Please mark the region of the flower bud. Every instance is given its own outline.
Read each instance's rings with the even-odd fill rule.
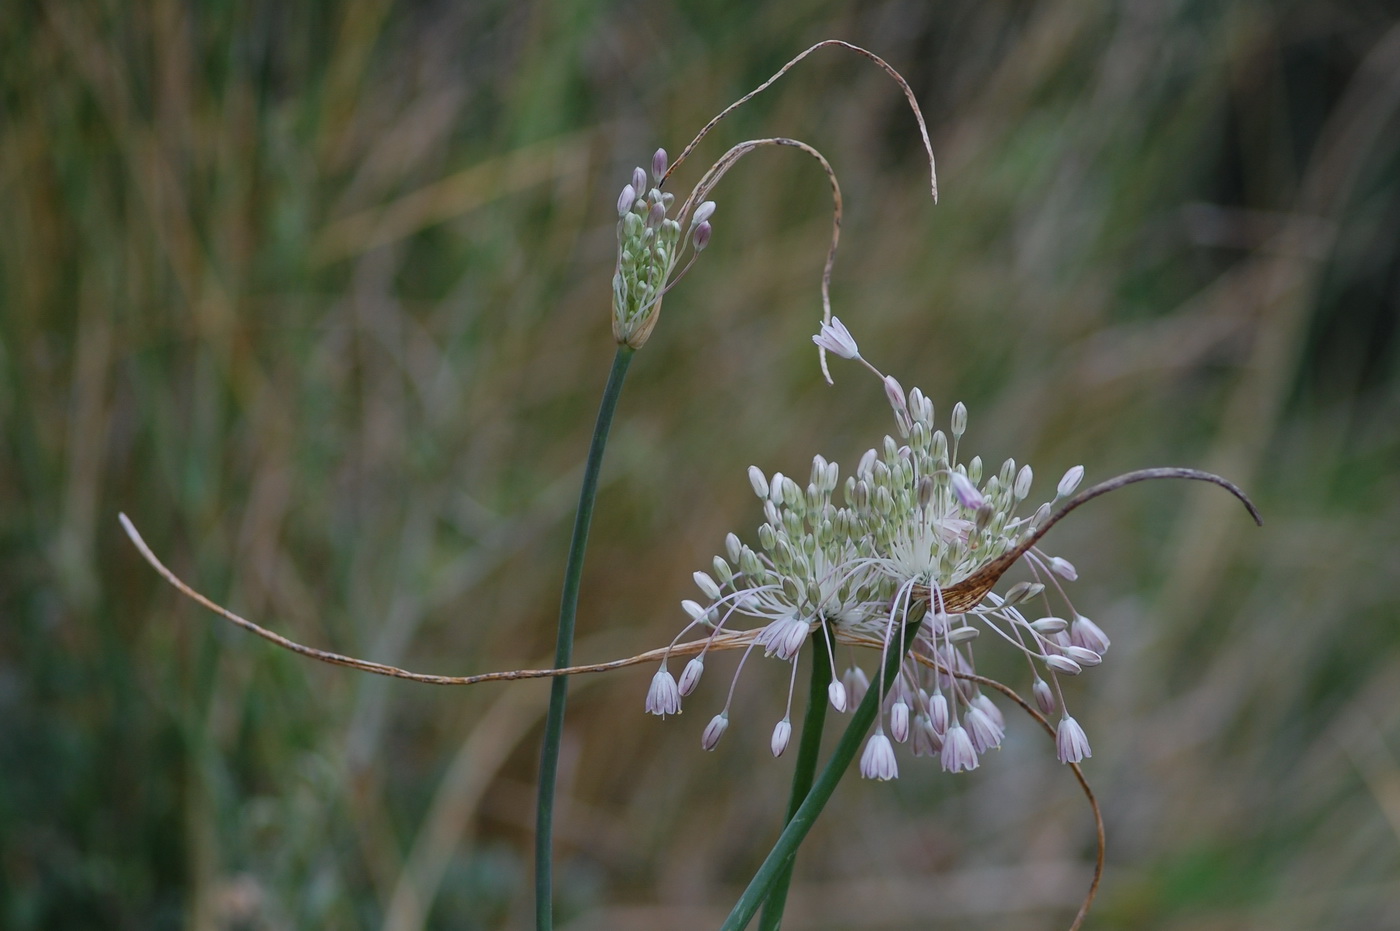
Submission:
[[[1067,471],[1060,481],[1057,487],[1057,497],[1066,497],[1072,494],[1081,482],[1084,474],[1084,466],[1076,465]]]
[[[710,720],[702,735],[702,748],[708,751],[714,749],[728,726],[727,712],[722,712]]]
[[[664,148],[658,148],[653,155],[651,163],[651,174],[653,179],[658,182],[665,176],[668,166],[668,159],[667,154]]]
[[[704,669],[703,659],[698,656],[691,659],[685,667],[678,683],[679,694],[683,697],[690,695],[698,684]]]
[[[786,749],[790,740],[792,729],[789,719],[785,718],[775,726],[771,739],[770,748],[774,758],[781,756]]]
[[[715,202],[711,201],[705,201],[698,206],[695,211],[692,218],[692,223],[697,225],[706,221],[714,214],[716,207]]]
[[[692,234],[692,245],[697,253],[704,250],[710,241],[712,233],[712,226],[707,222],[701,222],[694,227]]]
[[[618,198],[616,206],[619,217],[625,217],[630,211],[637,198],[637,193],[631,184],[626,184],[622,190]]]

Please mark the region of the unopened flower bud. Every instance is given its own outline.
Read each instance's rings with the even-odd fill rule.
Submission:
[[[891,734],[896,742],[903,743],[908,739],[910,723],[909,705],[901,700],[893,703],[890,716]]]
[[[785,718],[775,726],[771,739],[770,748],[774,758],[781,756],[788,746],[791,737],[792,727],[789,719]]]
[[[705,201],[698,206],[694,212],[692,219],[692,223],[697,225],[706,221],[714,214],[716,207],[715,202],[711,201]]]
[[[1046,665],[1057,672],[1068,675],[1079,675],[1083,668],[1073,660],[1061,655],[1046,655],[1043,659]]]
[[[727,712],[722,712],[710,720],[702,735],[702,748],[708,751],[714,749],[728,726]]]
[[[1023,465],[1016,477],[1013,489],[1013,493],[1017,500],[1023,500],[1028,496],[1033,478],[1033,473],[1030,465]]]
[[[651,163],[651,172],[652,178],[659,183],[665,175],[669,164],[667,154],[664,148],[658,148],[653,155]]]
[[[691,659],[685,667],[678,683],[678,691],[682,697],[690,695],[698,684],[704,669],[703,659],[698,656]]]
[[[748,476],[755,494],[761,499],[767,500],[769,496],[769,486],[768,481],[763,472],[757,467],[751,465],[748,469]]]
[[[1089,667],[1099,665],[1102,661],[1102,655],[1090,649],[1074,645],[1064,646],[1065,655],[1082,666]]]
[[[654,203],[647,214],[646,223],[647,228],[654,230],[660,227],[663,221],[666,217],[665,208],[661,203]]]
[[[647,173],[642,167],[637,167],[633,169],[631,184],[637,197],[642,197],[647,189]]]
[[[1057,497],[1066,497],[1072,494],[1081,482],[1084,474],[1084,466],[1076,465],[1067,471],[1060,481],[1057,487]]]
[[[950,430],[955,438],[959,438],[965,433],[967,422],[967,409],[963,402],[959,401],[954,406],[951,416]]]
[[[704,250],[710,241],[712,234],[712,228],[710,222],[701,222],[694,227],[692,234],[692,243],[693,247],[697,253]]]
[[[1058,706],[1051,687],[1044,679],[1037,677],[1033,685],[1033,696],[1036,704],[1041,712],[1048,715],[1054,712]]]
[[[847,695],[845,687],[839,679],[833,679],[828,687],[828,697],[833,709],[839,712],[843,712],[847,710]]]
[[[1077,580],[1077,571],[1073,564],[1066,560],[1060,557],[1052,557],[1048,562],[1051,570],[1062,577],[1070,581]]]
[[[631,184],[625,185],[620,194],[616,206],[619,217],[626,216],[630,211],[637,198],[637,193]]]

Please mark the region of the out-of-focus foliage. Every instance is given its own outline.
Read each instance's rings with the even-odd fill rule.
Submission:
[[[1258,532],[1218,490],[1160,486],[1127,490],[1076,515],[1053,541],[1081,570],[1071,597],[1115,638],[1106,664],[1073,684],[1070,700],[1096,748],[1088,767],[1109,821],[1109,867],[1095,928],[1371,928],[1400,925],[1400,477],[1400,262],[1400,29],[1386,3],[1153,2],[684,4],[52,1],[11,7],[0,20],[0,922],[5,928],[504,928],[527,924],[532,776],[546,689],[538,683],[454,691],[372,679],[281,653],[184,603],[136,558],[114,519],[124,509],[175,569],[213,597],[302,641],[424,671],[462,673],[545,663],[577,477],[611,350],[608,321],[616,191],[658,144],[677,151],[706,119],[812,41],[833,35],[871,47],[908,75],[925,107],[939,158],[942,204],[928,203],[914,128],[896,88],[866,61],[825,50],[724,124],[698,157],[754,135],[798,135],[828,153],[848,196],[833,299],[870,358],[947,409],[969,403],[971,448],[1034,463],[1042,485],[1082,461],[1091,480],[1149,464],[1213,468],[1254,492],[1268,520]],[[579,659],[624,656],[671,638],[695,568],[760,521],[743,467],[802,473],[816,451],[849,465],[892,426],[881,393],[849,365],[822,384],[811,347],[830,210],[820,170],[793,151],[765,151],[740,165],[719,188],[714,240],[637,361],[615,430],[584,585]],[[719,661],[678,720],[641,714],[649,668],[574,683],[558,818],[561,914],[578,928],[713,928],[777,832],[790,764],[766,752],[784,684],[772,663],[746,674],[723,746],[703,755],[699,729],[724,698]],[[788,923],[799,928],[1043,928],[1064,925],[1087,882],[1091,821],[1044,736],[1014,717],[1009,745],[968,776],[907,763],[897,784],[846,783],[800,855]]]

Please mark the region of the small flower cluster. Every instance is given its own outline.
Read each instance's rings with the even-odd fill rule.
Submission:
[[[684,216],[688,203],[682,206],[680,215],[674,220],[667,215],[675,200],[675,194],[661,191],[660,186],[669,168],[665,149],[658,149],[652,158],[649,191],[647,171],[638,166],[618,197],[618,257],[613,282],[613,329],[616,340],[637,349],[643,345],[653,328],[663,295],[689,269],[689,264],[673,277],[672,273],[685,246],[681,236],[682,224],[688,222],[688,242],[693,250],[691,261],[708,245],[712,232],[709,220],[715,209],[714,201],[706,201],[698,205],[690,217]]]
[[[975,769],[981,755],[999,746],[1006,728],[1002,713],[974,682],[974,647],[984,632],[1022,652],[1031,667],[1034,701],[1045,714],[1061,712],[1056,744],[1061,762],[1078,762],[1091,754],[1082,728],[1065,711],[1058,678],[1099,664],[1110,643],[1099,627],[1074,609],[1056,577],[1073,580],[1077,573],[1069,562],[1031,547],[1023,555],[1034,581],[1021,581],[999,596],[980,582],[992,568],[996,578],[1023,543],[1079,485],[1084,469],[1076,465],[1058,482],[1055,498],[1027,516],[1018,515],[1031,490],[1033,471],[1010,460],[988,476],[979,456],[962,463],[958,450],[968,422],[964,405],[954,405],[946,433],[935,426],[933,404],[917,387],[909,391],[865,362],[846,328],[833,318],[813,340],[826,351],[863,363],[882,379],[901,439],[886,436],[880,449],[869,449],[843,483],[837,464],[816,455],[806,487],[790,477],[749,468],[749,480],[765,511],[755,550],[732,533],[710,569],[693,576],[705,600],[681,602],[691,621],[672,644],[697,626],[710,632],[677,681],[663,662],[648,691],[646,710],[657,715],[675,714],[702,677],[707,652],[722,636],[745,647],[734,681],[754,648],[793,665],[785,714],[774,730],[771,747],[775,757],[785,750],[792,732],[790,716],[798,653],[811,637],[835,664],[834,643],[888,650],[905,622],[918,626],[913,644],[892,681],[879,681],[882,710],[861,758],[865,778],[893,779],[898,769],[891,740],[909,744],[915,756],[937,756],[947,772]],[[854,664],[830,684],[829,701],[837,712],[855,707],[871,683],[866,673]],[[733,684],[724,708],[705,728],[701,745],[711,750],[727,728]],[[741,618],[757,619],[760,625],[736,631]],[[1053,590],[1066,608],[1055,612],[1048,597]]]

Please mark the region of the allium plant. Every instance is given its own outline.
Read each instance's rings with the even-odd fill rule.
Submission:
[[[793,736],[792,703],[800,654],[811,651],[810,689],[799,739],[786,827],[723,927],[742,929],[762,906],[761,928],[778,928],[796,850],[857,754],[862,777],[884,781],[899,776],[898,743],[916,757],[935,757],[948,773],[971,771],[1006,738],[1007,722],[989,690],[1014,703],[1042,725],[1090,800],[1100,843],[1092,884],[1073,926],[1078,928],[1093,898],[1103,859],[1103,821],[1078,763],[1091,755],[1087,734],[1067,710],[1060,680],[1103,663],[1110,641],[1102,629],[1076,609],[1062,583],[1078,577],[1074,565],[1041,549],[1040,541],[1057,522],[1086,501],[1134,482],[1163,478],[1203,479],[1228,489],[1259,519],[1243,491],[1216,475],[1189,469],[1146,469],[1078,490],[1086,471],[1075,465],[1057,482],[1053,496],[1032,508],[1033,470],[1008,459],[994,472],[962,448],[969,412],[958,402],[940,423],[932,399],[882,373],[861,355],[857,341],[830,309],[829,282],[840,230],[842,200],[835,173],[820,152],[800,140],[777,137],[741,142],[717,159],[680,205],[663,184],[718,122],[818,48],[846,48],[873,62],[896,81],[911,106],[929,160],[931,195],[938,199],[933,157],[923,119],[908,83],[880,57],[843,41],[829,40],[810,47],[710,121],[672,163],[661,149],[625,182],[616,200],[618,251],[613,278],[612,330],[618,346],[590,447],[565,574],[554,667],[459,676],[429,675],[300,645],[225,609],[186,585],[161,563],[123,513],[120,523],[145,559],[179,591],[239,626],[301,655],[368,672],[439,685],[554,677],[542,749],[536,817],[536,927],[552,928],[552,814],[568,676],[659,661],[643,703],[648,713],[673,716],[701,684],[709,655],[721,651],[743,651],[723,705],[702,730],[701,747],[712,751],[729,727],[738,675],[755,651],[791,665],[786,703],[769,741],[774,757],[786,752]],[[749,467],[748,480],[764,514],[751,543],[732,533],[706,569],[693,574],[701,598],[681,602],[687,622],[669,645],[612,662],[573,667],[571,657],[580,581],[603,451],[628,367],[657,325],[662,299],[710,242],[716,206],[710,195],[729,168],[748,153],[769,146],[793,147],[819,161],[832,187],[833,233],[821,284],[822,320],[814,341],[828,383],[827,354],[858,363],[880,380],[896,429],[864,454],[843,480],[839,464],[815,455],[808,475],[796,478]],[[1031,700],[976,672],[975,655],[984,641],[1021,653],[1027,666]],[[850,719],[819,776],[817,766],[827,706]],[[871,671],[852,661],[837,675],[837,647],[869,649]],[[997,590],[1006,571],[1023,564],[1030,578]]]

